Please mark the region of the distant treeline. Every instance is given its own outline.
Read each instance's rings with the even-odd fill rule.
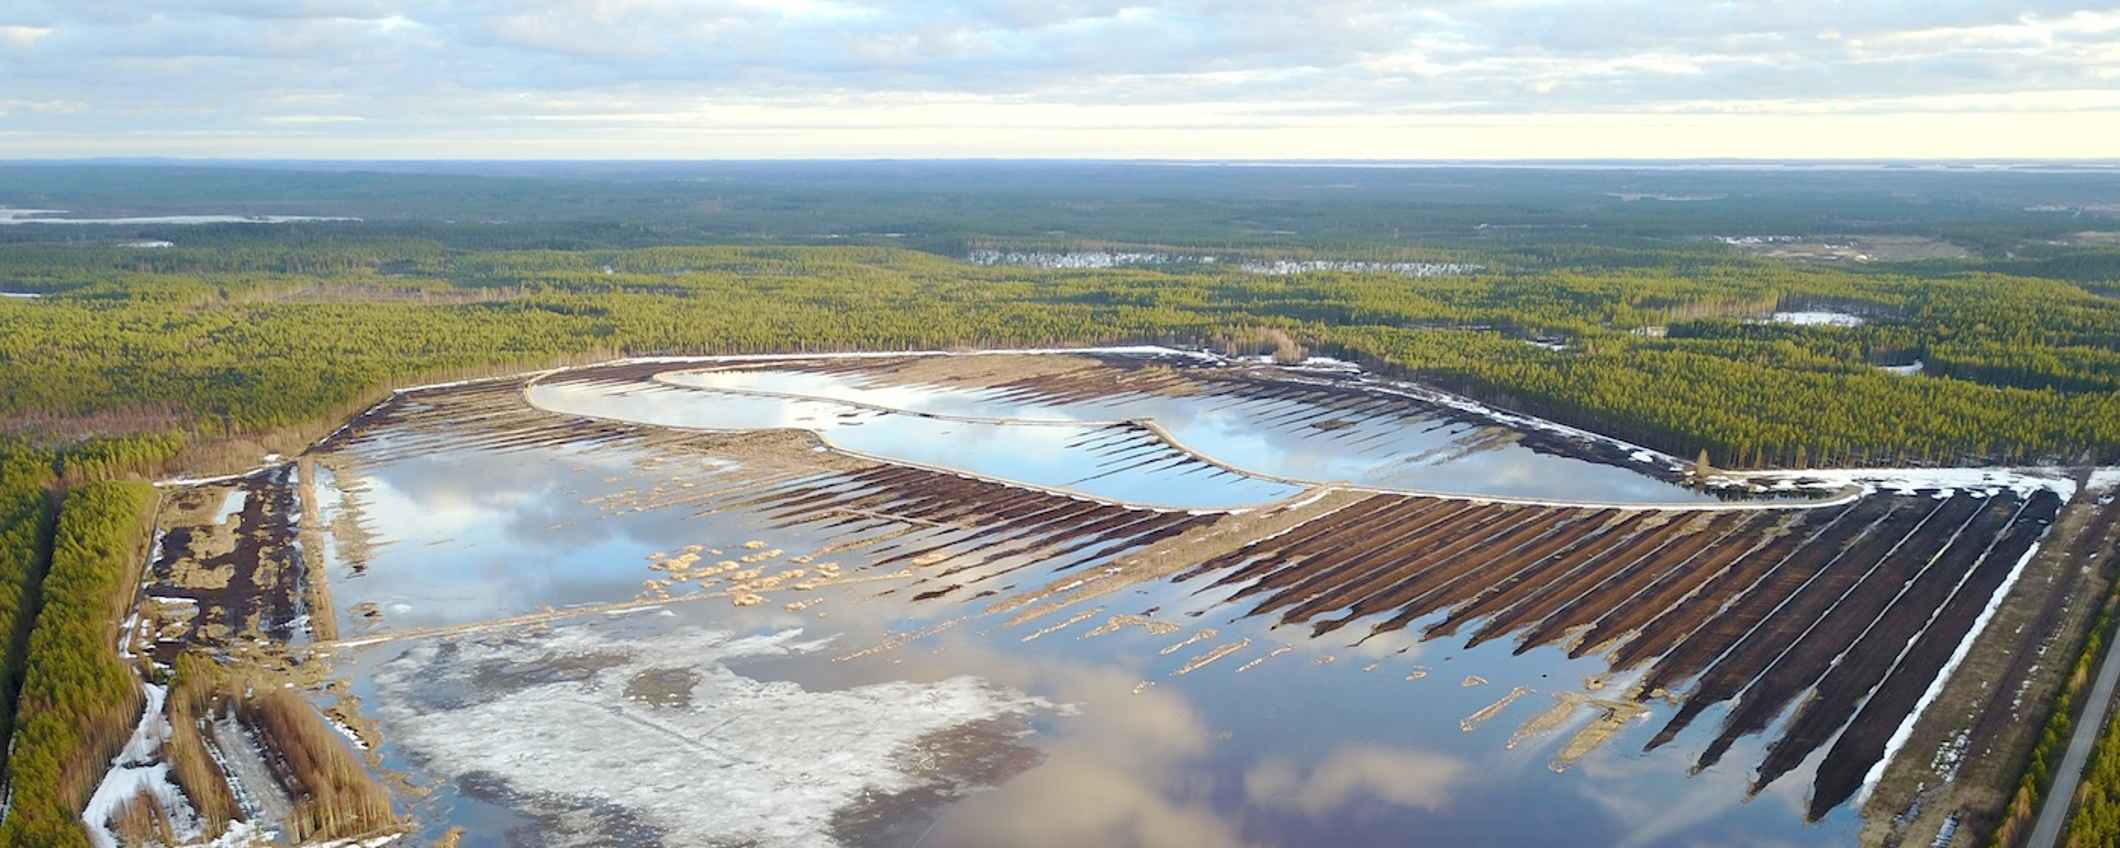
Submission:
[[[0,204],[102,217],[199,213],[360,217],[360,226],[301,225],[324,236],[382,228],[401,234],[425,230],[462,249],[623,247],[702,242],[787,243],[886,239],[917,246],[996,238],[1094,240],[1210,246],[1357,248],[1367,245],[1449,242],[1499,245],[1550,240],[1604,244],[1664,242],[1711,235],[1808,236],[1825,234],[1910,233],[1941,236],[1992,258],[2080,230],[2112,229],[2109,203],[2120,194],[2120,175],[2103,168],[1960,171],[1912,168],[1574,168],[1439,166],[1198,167],[1159,162],[1019,162],[287,163],[234,167],[183,165],[0,165]],[[96,238],[93,227],[0,227],[0,241]],[[196,242],[205,234],[190,226],[128,225],[124,236]],[[259,226],[221,225],[234,239]]]
[[[463,252],[362,242],[340,250],[267,243],[245,249],[148,251],[56,247],[0,252],[0,274],[51,293],[43,299],[0,303],[0,426],[70,447],[61,471],[74,480],[156,471],[190,445],[281,428],[316,428],[412,378],[620,354],[770,352],[1139,342],[1204,343],[1259,327],[1281,327],[1309,342],[1366,356],[1456,391],[1691,458],[1704,448],[1721,467],[2120,460],[2120,303],[2056,281],[1978,273],[1925,277],[1740,263],[1690,268],[1514,273],[1420,279],[1384,274],[1319,273],[1293,276],[975,267],[911,250],[883,247],[662,247],[633,250]],[[1771,310],[1821,304],[1859,311],[1869,322],[1846,328],[1759,323]],[[303,274],[239,270],[289,263],[295,253],[326,272]],[[1902,376],[1876,367],[1916,361],[1926,373]]]

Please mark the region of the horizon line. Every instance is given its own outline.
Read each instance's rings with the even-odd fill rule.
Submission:
[[[353,157],[329,156],[191,156],[142,154],[99,156],[26,156],[0,157],[0,164],[256,163],[354,163],[377,162],[412,163],[683,163],[687,164],[923,162],[946,163],[1116,163],[1209,165],[1296,164],[1570,164],[1615,163],[1783,164],[1924,163],[1967,164],[2120,164],[2120,156],[1978,156],[1956,157],[1912,156],[1817,156],[1783,157],[1732,156],[1472,157],[1393,157],[1287,156],[1265,157],[1191,156],[1130,157],[1108,156],[827,156],[805,157],[498,157],[401,156]]]

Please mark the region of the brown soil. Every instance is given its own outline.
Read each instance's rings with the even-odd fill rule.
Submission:
[[[161,556],[148,568],[146,594],[159,598],[191,600],[189,605],[157,604],[159,632],[157,654],[167,662],[193,643],[225,647],[234,640],[268,638],[281,642],[291,637],[301,608],[300,588],[305,576],[295,544],[295,520],[300,510],[290,465],[234,482],[187,490],[172,498],[177,508],[163,512]],[[241,510],[221,524],[212,520],[225,497],[236,492],[244,498]]]
[[[1964,248],[1938,239],[1915,236],[1846,236],[1738,246],[1741,251],[1769,258],[1817,262],[1898,262],[1931,259],[1952,259],[1965,258],[1970,255]]]
[[[1976,503],[1966,502],[1948,508],[1899,510],[1876,531],[1860,541],[1715,666],[1711,668],[1679,714],[1657,737],[1663,741],[1713,699],[1744,696],[1725,720],[1721,733],[1700,758],[1700,767],[1711,766],[1738,737],[1762,731],[1790,702],[1813,686],[1850,647],[1850,639],[1889,610],[1908,583],[1925,574],[1937,575],[1925,585],[1936,585],[1951,574],[1928,569],[1953,534],[1978,515]]]
[[[1949,822],[1955,822],[1962,842],[1984,845],[2009,810],[2019,772],[2044,726],[2044,713],[2075,661],[2067,653],[2079,642],[2105,591],[2112,562],[2120,553],[2120,503],[2098,506],[2095,496],[2080,496],[2059,513],[2052,530],[2002,606],[1933,705],[1917,723],[1903,754],[1889,765],[1864,808],[1864,845],[1925,845]]]
[[[1783,727],[1782,734],[1771,747],[1754,784],[1755,791],[1796,766],[1847,724],[1849,716],[1872,690],[1882,682],[1902,656],[1901,649],[1921,634],[1966,580],[1980,576],[1967,574],[1980,564],[1984,573],[1999,559],[1984,557],[1996,538],[2014,519],[2022,507],[2010,498],[1992,498],[1960,535],[1900,590],[1889,606],[1863,629],[1861,622],[1848,621],[1848,629],[1834,632],[1836,643],[1850,645],[1818,680],[1811,697]],[[1839,790],[1837,775],[1821,770],[1817,793],[1822,799]],[[1889,719],[1894,726],[1904,713]],[[2011,563],[2003,562],[1999,569],[2005,572]]]

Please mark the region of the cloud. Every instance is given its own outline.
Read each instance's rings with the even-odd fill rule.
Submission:
[[[1466,778],[1469,765],[1458,758],[1407,749],[1366,746],[1338,750],[1307,772],[1289,762],[1275,759],[1255,765],[1245,776],[1246,795],[1252,804],[1296,810],[1313,817],[1325,816],[1358,801],[1371,800],[1438,813],[1448,806],[1450,787]]]
[[[0,16],[0,65],[16,98],[87,103],[79,113],[30,115],[0,153],[140,145],[202,133],[269,148],[276,132],[301,133],[300,150],[319,150],[314,133],[274,103],[333,95],[334,134],[348,150],[476,148],[493,134],[533,155],[631,155],[615,131],[647,121],[688,135],[667,147],[697,155],[759,155],[790,147],[820,155],[1051,155],[1034,141],[1039,122],[1128,134],[1144,127],[1098,111],[1134,107],[1176,127],[1203,127],[1190,152],[1298,155],[1379,114],[1427,125],[1430,115],[1630,117],[1638,140],[1669,130],[1640,116],[1678,112],[1802,116],[1919,104],[1915,111],[1991,115],[1980,99],[2028,98],[2077,135],[2108,128],[2110,101],[2075,94],[2109,89],[2120,76],[2120,14],[2078,2],[2040,0],[2004,7],[1984,2],[1718,2],[1678,13],[1653,0],[1458,0],[1417,6],[1373,0],[1322,0],[1301,4],[1255,0],[973,0],[957,3],[868,0],[294,0],[156,0],[140,4],[22,0]],[[926,142],[831,138],[803,118],[825,112],[927,133]],[[1163,140],[1073,141],[1062,153],[1170,155]],[[1834,149],[1931,147],[1909,129],[1875,139],[1846,138]],[[1389,134],[1371,134],[1367,155],[1434,155]],[[1682,134],[1682,147],[1712,156],[1733,130]],[[1996,155],[2042,151],[2040,138],[1983,137]],[[1021,130],[964,147],[987,125]],[[1260,125],[1288,130],[1268,139],[1236,131]]]
[[[311,125],[361,123],[368,120],[362,116],[344,115],[320,115],[303,114],[299,115],[280,115],[266,116],[260,119],[263,123],[276,124]]]
[[[1069,713],[1038,746],[1047,755],[1043,763],[979,795],[977,803],[945,807],[921,843],[936,848],[1001,845],[1064,848],[1071,846],[1248,846],[1237,821],[1214,803],[1213,731],[1182,690],[1175,687],[1131,694],[1139,677],[1119,669],[1054,659],[1034,659],[1001,654],[977,639],[947,638],[948,652],[907,651],[890,673],[913,680],[942,679],[968,670],[998,684],[1025,688],[1052,702],[1066,704]]]
[[[0,26],[0,44],[13,48],[25,50],[33,47],[53,32],[53,28],[15,25]]]

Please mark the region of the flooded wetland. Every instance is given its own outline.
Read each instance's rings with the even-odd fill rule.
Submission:
[[[792,845],[1847,844],[1872,820],[1920,806],[1923,790],[1872,797],[1894,760],[1919,761],[1927,788],[1955,776],[1928,711],[2021,579],[2079,483],[2037,471],[1719,473],[1621,443],[1320,361],[1284,366],[1149,348],[1070,352],[639,360],[398,392],[295,460],[244,477],[166,486],[137,643],[165,664],[200,646],[307,695],[347,757],[389,792],[394,813],[376,829],[466,845]],[[290,799],[271,797],[276,752],[239,716],[208,740],[246,826],[286,831]],[[1985,692],[2015,685],[2007,669],[1977,681]],[[2004,721],[2001,698],[1966,721]]]

